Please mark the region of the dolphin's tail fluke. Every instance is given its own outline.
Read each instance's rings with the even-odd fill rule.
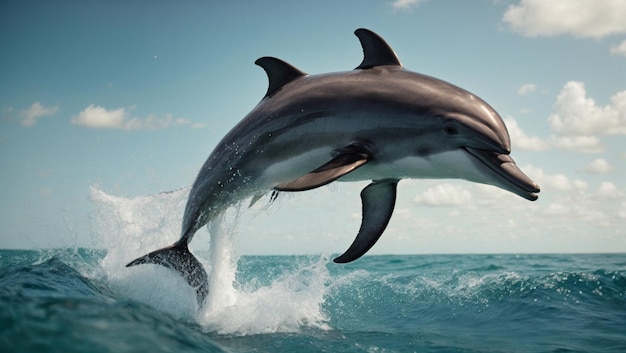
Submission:
[[[134,260],[126,265],[126,267],[143,264],[156,264],[161,265],[176,271],[195,289],[198,303],[201,306],[208,293],[208,277],[206,272],[201,264],[198,260],[189,250],[185,241],[183,240],[172,245],[155,251]]]

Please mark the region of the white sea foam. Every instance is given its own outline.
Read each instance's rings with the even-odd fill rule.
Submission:
[[[194,292],[180,275],[161,266],[145,265],[126,268],[127,263],[140,256],[173,243],[178,239],[182,213],[190,189],[184,189],[168,193],[130,198],[112,196],[97,188],[92,188],[90,197],[97,207],[98,212],[94,217],[94,231],[101,245],[108,251],[101,264],[109,285],[121,296],[150,305],[181,319],[198,323],[208,331],[230,334],[249,334],[283,332],[295,332],[304,327],[328,328],[322,307],[331,277],[326,267],[328,259],[323,257],[316,262],[302,264],[293,271],[283,273],[266,286],[258,286],[238,282],[237,277],[239,257],[237,243],[239,213],[237,208],[230,209],[210,224],[210,250],[208,258],[202,258],[203,252],[194,251],[209,275],[209,294],[201,308],[197,305]],[[197,236],[194,241],[203,241]]]

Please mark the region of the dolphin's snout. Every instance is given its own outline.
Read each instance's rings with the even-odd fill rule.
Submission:
[[[539,185],[530,178],[519,169],[515,162],[508,154],[501,153],[469,147],[464,148],[474,158],[473,161],[483,173],[487,179],[486,183],[497,186],[503,189],[507,190],[531,201],[537,200],[540,189]]]

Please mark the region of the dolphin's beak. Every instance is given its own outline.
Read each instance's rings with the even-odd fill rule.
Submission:
[[[476,165],[485,175],[488,183],[514,193],[531,201],[535,201],[539,197],[536,195],[540,190],[539,186],[519,169],[512,158],[509,155],[487,150],[478,149],[470,147],[463,147],[473,158],[473,161]]]

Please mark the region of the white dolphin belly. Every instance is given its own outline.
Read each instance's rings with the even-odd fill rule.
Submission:
[[[258,184],[268,188],[272,188],[281,183],[295,179],[313,170],[326,162],[330,159],[329,151],[331,147],[323,146],[283,160],[279,160],[265,168],[257,180]]]
[[[367,164],[360,168],[344,176],[337,180],[344,181],[374,180],[389,179],[420,178],[429,179],[460,178],[470,180],[485,180],[482,174],[476,167],[465,150],[454,150],[426,156],[407,156],[388,163],[375,163]]]

